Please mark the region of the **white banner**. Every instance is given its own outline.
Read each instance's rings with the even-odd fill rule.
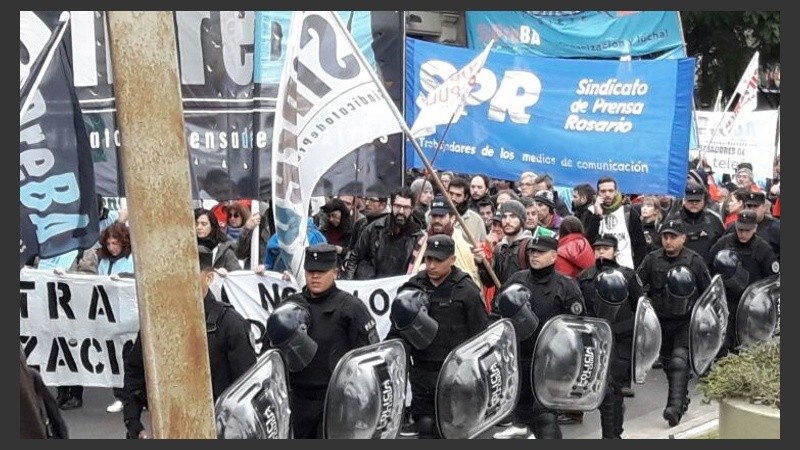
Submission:
[[[128,279],[113,281],[107,276],[70,274],[59,276],[48,270],[26,269],[20,271],[20,339],[27,356],[28,364],[40,371],[47,386],[76,385],[103,387],[121,387],[123,382],[122,348],[126,345],[132,345],[139,327],[138,305],[134,280]],[[262,277],[250,271],[233,271],[223,278],[217,275],[210,288],[219,301],[227,301],[250,322],[259,353],[266,338],[266,323],[268,315],[281,300],[300,290],[296,284],[282,280],[279,273],[267,272]],[[398,288],[412,276],[403,275],[395,277],[359,281],[353,280],[337,280],[337,286],[361,299],[377,322],[379,338],[384,339],[390,329],[389,308]]]
[[[20,271],[20,339],[27,357],[28,364],[38,369],[47,385],[71,385],[121,387],[123,383],[123,346],[132,345],[139,327],[138,310],[134,280],[128,279],[113,281],[107,276],[70,274],[62,276],[55,275],[52,271],[25,268]]]
[[[755,180],[763,186],[765,179],[773,177],[773,160],[776,150],[776,138],[778,114],[778,110],[763,110],[740,114],[732,130],[728,135],[716,134],[710,147],[708,145],[716,125],[724,114],[728,115],[734,113],[728,113],[705,111],[696,111],[699,145],[707,160],[716,175],[727,174],[733,175],[738,164],[742,162],[750,162],[753,166]]]

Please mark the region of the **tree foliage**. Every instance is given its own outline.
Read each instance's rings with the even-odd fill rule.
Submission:
[[[748,11],[681,11],[681,17],[688,56],[697,58],[695,99],[698,106],[713,104],[718,90],[722,90],[724,96],[728,96],[732,94],[748,63],[756,51],[760,52],[760,64],[762,68],[771,67],[780,62],[780,12]]]

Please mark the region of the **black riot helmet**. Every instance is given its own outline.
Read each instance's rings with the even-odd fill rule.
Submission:
[[[532,292],[525,286],[519,283],[512,283],[504,288],[496,295],[494,300],[497,304],[502,317],[511,319],[517,335],[517,339],[521,341],[530,338],[534,333],[538,327],[540,320],[531,309],[530,300],[532,296]]]
[[[274,309],[267,319],[266,332],[272,346],[280,350],[286,359],[287,367],[290,372],[297,372],[305,368],[312,360],[317,351],[318,345],[308,334],[308,330],[311,324],[311,315],[307,308],[295,302],[285,302]]]
[[[421,350],[428,347],[434,339],[438,331],[438,323],[428,315],[430,301],[428,293],[418,288],[407,287],[399,289],[391,307],[390,318],[392,323],[402,337],[408,341],[414,348]]]
[[[721,275],[724,280],[732,277],[736,275],[737,270],[741,265],[741,259],[739,253],[730,249],[725,249],[718,252],[715,256],[712,264],[714,273]]]
[[[628,283],[623,273],[616,267],[611,269],[606,269],[598,273],[595,278],[595,287],[599,300],[596,304],[597,313],[597,317],[605,319],[613,322],[621,305],[628,297]]]
[[[668,272],[666,279],[666,285],[668,293],[675,298],[687,298],[696,292],[696,283],[694,273],[687,267],[682,265],[671,268]]]

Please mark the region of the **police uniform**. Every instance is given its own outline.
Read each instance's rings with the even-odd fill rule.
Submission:
[[[725,232],[722,220],[717,213],[705,207],[699,213],[693,213],[687,210],[685,206],[680,209],[679,218],[683,223],[686,236],[685,247],[695,251],[707,260],[710,254],[710,249]],[[685,190],[685,200],[704,200],[707,206],[709,200],[707,192],[701,185],[694,183],[687,183]]]
[[[689,356],[689,327],[693,305],[697,298],[710,286],[710,275],[705,262],[699,254],[684,246],[676,256],[669,256],[663,247],[647,255],[636,271],[644,287],[645,294],[651,299],[662,328],[662,342],[660,354],[669,385],[667,408],[664,413],[671,426],[676,425],[688,406],[688,380],[690,375]],[[661,234],[670,233],[676,235],[684,234],[683,223],[678,220],[670,220],[662,223]],[[685,297],[669,290],[669,273],[675,274],[676,286],[681,281],[689,281],[691,286],[680,286],[692,291]]]
[[[761,237],[770,245],[778,260],[780,260],[780,220],[766,215],[757,224],[757,230],[756,235]],[[762,192],[751,192],[746,193],[743,201],[746,209],[755,209],[762,205],[766,202],[766,195]],[[726,233],[735,234],[735,226],[729,226]]]
[[[598,293],[597,276],[605,271],[612,270],[621,272],[627,282],[627,297],[619,306],[614,319],[610,321],[614,337],[613,351],[609,374],[609,381],[605,396],[600,406],[602,438],[620,438],[623,431],[624,409],[622,389],[631,385],[631,360],[634,322],[637,303],[642,294],[642,287],[634,269],[619,265],[615,260],[601,259],[596,261],[595,266],[587,268],[578,274],[577,280],[586,304],[587,315],[597,317],[603,301]],[[614,235],[604,234],[596,239],[593,246],[605,246],[617,248],[618,242]]]
[[[308,334],[318,346],[315,355],[305,368],[290,374],[289,378],[291,391],[290,400],[294,438],[298,439],[321,438],[325,396],[332,373],[340,358],[350,350],[379,342],[375,320],[361,300],[338,288],[335,283],[330,288],[314,298],[305,286],[301,292],[288,297],[284,302],[294,302],[307,308],[310,313],[310,323]],[[337,268],[337,254],[335,246],[328,244],[319,244],[306,248],[304,266],[305,271],[327,271]]]
[[[737,233],[724,235],[711,249],[711,260],[706,263],[714,276],[713,257],[724,250],[732,250],[738,255],[741,265],[746,272],[746,279],[743,283],[738,280],[724,280],[729,313],[728,325],[725,342],[720,353],[720,357],[734,348],[734,340],[737,309],[741,296],[748,285],[779,273],[780,269],[779,260],[769,243],[756,233],[747,243],[742,243],[739,239]],[[745,209],[738,214],[734,229],[752,230],[758,226],[756,212],[751,209]]]
[[[206,327],[213,400],[215,400],[235,381],[256,363],[256,354],[249,324],[230,304],[218,302],[210,288],[203,299]],[[141,337],[140,331],[124,363],[123,406],[123,418],[127,431],[127,437],[136,439],[143,426],[140,419],[143,407],[147,406],[147,395]],[[212,267],[211,252],[204,247],[200,247],[200,268],[204,269]]]
[[[535,398],[530,381],[533,351],[541,328],[551,318],[561,314],[586,315],[585,306],[583,297],[576,281],[556,272],[553,265],[540,269],[528,269],[515,272],[504,283],[503,288],[514,283],[520,283],[532,291],[531,308],[540,321],[540,325],[530,338],[519,341],[519,371],[521,378],[519,399],[515,409],[516,416],[520,423],[528,424],[537,438],[551,438],[560,439],[562,435],[557,419],[557,412],[544,407]],[[529,239],[526,251],[527,256],[532,251],[557,251],[558,245],[557,239],[545,236],[537,236]]]
[[[408,376],[412,392],[411,413],[421,438],[440,438],[435,422],[435,395],[438,376],[443,363],[453,349],[470,338],[486,329],[488,325],[488,316],[478,287],[468,274],[457,267],[452,265],[450,274],[436,287],[423,269],[397,290],[418,289],[426,293],[429,300],[428,315],[438,323],[438,331],[430,344],[422,349],[417,349],[410,345],[405,345],[412,360]],[[424,256],[443,260],[454,255],[455,243],[452,238],[446,235],[435,235],[428,239]],[[393,322],[387,339],[404,337]]]

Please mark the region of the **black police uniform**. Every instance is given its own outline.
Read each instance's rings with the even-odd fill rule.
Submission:
[[[722,356],[735,349],[735,328],[738,305],[746,286],[778,273],[780,269],[779,261],[772,248],[762,237],[756,234],[746,243],[740,242],[736,233],[723,236],[711,249],[711,260],[706,262],[712,275],[716,274],[713,268],[714,257],[724,250],[732,250],[738,254],[740,263],[747,274],[746,281],[742,282],[736,279],[727,280],[723,279],[725,285],[729,314],[728,325],[724,344],[718,356]],[[733,227],[741,226],[748,227],[755,227],[757,220],[754,210],[745,210],[740,212]]]
[[[312,297],[307,288],[286,298],[284,302],[292,301],[301,305],[308,309],[311,315],[311,323],[308,329],[308,335],[317,343],[318,348],[313,358],[307,366],[301,370],[290,374],[290,400],[294,438],[299,439],[321,438],[325,396],[332,373],[341,357],[350,350],[379,342],[375,321],[362,301],[334,285],[316,297]],[[335,247],[328,244],[320,244],[306,248],[305,270],[330,270],[336,267],[337,256]]]
[[[444,361],[453,349],[470,338],[486,329],[489,321],[480,290],[468,274],[454,265],[449,275],[438,286],[434,286],[426,272],[422,270],[401,286],[398,291],[408,288],[420,289],[429,295],[428,315],[438,323],[438,330],[432,342],[426,348],[419,350],[410,345],[405,346],[411,358],[409,377],[412,393],[411,413],[421,438],[441,438],[435,423],[435,395],[438,376]],[[449,237],[438,235],[429,238],[426,254],[434,256],[437,240],[448,242],[440,246],[449,246],[441,256],[452,255],[454,251],[454,243]],[[402,337],[393,324],[386,339]]]
[[[759,223],[758,221],[756,234],[768,242],[779,261],[780,259],[780,220],[767,215],[765,215]],[[750,209],[754,209],[764,204],[766,198],[764,192],[748,192],[744,200],[745,208]],[[735,234],[735,225],[730,225],[725,233]]]
[[[213,398],[215,400],[235,381],[256,363],[256,354],[251,336],[249,323],[229,304],[217,301],[213,293],[209,290],[203,301],[204,306]],[[124,361],[123,416],[127,431],[127,438],[136,439],[143,428],[141,421],[141,414],[143,407],[147,406],[147,395],[141,337],[141,332],[139,332],[128,356]]]
[[[696,251],[683,247],[677,256],[668,256],[663,248],[654,251],[647,255],[636,271],[644,287],[644,292],[652,301],[662,329],[662,342],[660,354],[667,377],[669,386],[667,407],[669,411],[665,410],[665,416],[670,415],[670,424],[674,426],[688,407],[688,382],[690,374],[689,355],[689,329],[692,307],[697,298],[709,287],[711,278],[705,262]],[[692,274],[695,283],[693,295],[685,302],[676,301],[667,290],[667,276],[670,269],[684,267]],[[671,220],[663,224],[661,232],[683,233],[683,226],[679,221]]]
[[[707,206],[697,213],[689,212],[685,207],[681,207],[677,218],[683,222],[686,238],[685,247],[695,251],[707,260],[710,254],[710,249],[725,232],[725,230],[722,220],[717,213],[711,210]],[[689,200],[697,198],[704,199],[708,205],[709,198],[704,188],[698,185],[688,184],[685,190],[685,199]],[[656,238],[660,240],[660,236],[653,236]]]
[[[634,270],[620,265],[614,260],[603,259],[597,261],[595,266],[587,268],[578,274],[577,280],[586,303],[587,315],[597,317],[597,311],[601,300],[597,292],[596,276],[601,272],[610,269],[615,269],[621,272],[627,281],[628,295],[619,307],[615,318],[611,323],[611,327],[614,334],[614,344],[606,394],[600,407],[602,438],[620,438],[623,431],[624,409],[622,388],[631,386],[631,359],[633,340],[633,328],[637,303],[642,294],[642,287]],[[595,242],[596,246],[604,241],[602,236]]]
[[[540,325],[530,338],[519,342],[520,396],[514,412],[520,423],[528,424],[537,439],[559,439],[563,437],[557,421],[557,412],[541,405],[535,398],[530,381],[533,354],[538,336],[543,325],[550,319],[561,314],[585,315],[586,311],[583,297],[576,281],[555,271],[555,265],[539,269],[520,270],[511,275],[501,288],[501,290],[514,283],[520,283],[532,291],[531,310],[540,320]],[[533,249],[557,251],[558,242],[555,238],[538,236],[530,239],[526,250],[528,255]]]

